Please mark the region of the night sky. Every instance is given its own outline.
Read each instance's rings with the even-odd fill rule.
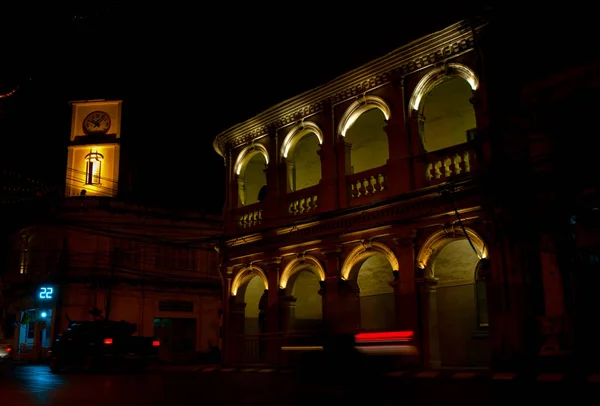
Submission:
[[[50,182],[63,183],[71,112],[68,100],[98,99],[123,99],[122,159],[134,164],[134,195],[147,203],[189,208],[218,213],[222,209],[224,193],[224,168],[222,160],[211,147],[216,134],[287,98],[317,86],[421,36],[469,16],[472,9],[469,5],[438,8],[425,18],[425,6],[395,11],[383,4],[345,11],[326,11],[323,4],[314,4],[315,13],[301,11],[299,3],[290,3],[288,11],[248,3],[238,6],[227,2],[211,3],[210,9],[179,8],[163,3],[133,7],[117,1],[81,2],[59,8],[40,9],[24,2],[3,16],[13,16],[2,27],[4,45],[0,79],[0,92],[19,86],[20,90],[9,103],[4,101],[3,142],[0,154],[4,167],[14,167]]]

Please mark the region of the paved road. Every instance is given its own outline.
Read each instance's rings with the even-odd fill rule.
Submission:
[[[494,381],[487,379],[450,379],[389,377],[385,378],[365,377],[352,381],[341,382],[333,376],[314,378],[298,377],[291,374],[265,373],[258,371],[208,372],[200,369],[183,371],[139,374],[108,374],[70,373],[58,375],[50,374],[46,366],[20,366],[0,373],[0,406],[59,405],[95,406],[122,405],[192,405],[216,402],[226,405],[313,405],[317,404],[374,405],[389,405],[408,404],[431,405],[458,404],[462,406],[477,405],[497,405],[508,406],[512,403],[531,402],[546,405],[586,402],[595,404],[600,384],[557,382],[542,382]]]

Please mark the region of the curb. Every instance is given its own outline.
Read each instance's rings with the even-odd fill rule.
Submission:
[[[433,379],[456,380],[466,381],[469,380],[486,380],[502,382],[511,381],[535,381],[543,383],[572,382],[583,382],[596,383],[600,384],[600,373],[577,377],[564,373],[539,373],[533,374],[529,373],[507,372],[473,371],[394,371],[382,374],[388,378],[405,379],[415,379],[424,380]],[[188,371],[200,373],[267,373],[290,374],[295,371],[291,369],[279,369],[272,367],[235,367],[227,368],[212,366],[196,366],[194,367],[188,367]]]

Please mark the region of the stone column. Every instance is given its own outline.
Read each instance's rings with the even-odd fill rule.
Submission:
[[[326,278],[322,285],[321,294],[323,301],[323,323],[326,331],[333,334],[340,332],[342,329],[342,321],[339,315],[340,306],[339,305],[340,301],[339,288],[340,281],[339,277],[341,269],[341,262],[340,258],[341,250],[341,246],[332,246],[321,249],[321,251],[325,258],[324,263]]]
[[[402,78],[398,78],[392,82],[391,106],[393,106],[393,110],[387,124],[384,129],[388,137],[389,153],[389,158],[387,162],[387,185],[390,191],[391,195],[398,195],[410,191],[413,183],[412,170],[412,151],[411,142],[407,128],[406,117],[404,104],[404,82]]]
[[[235,364],[240,362],[243,360],[245,348],[245,339],[244,335],[245,327],[245,312],[246,302],[235,302],[236,297],[231,297],[232,302],[230,308],[230,322],[228,332],[231,351],[230,355],[231,355],[230,363]]]
[[[223,287],[224,291],[222,297],[222,313],[223,311],[221,330],[220,335],[223,353],[222,356],[225,364],[231,362],[231,358],[230,356],[232,347],[231,346],[230,334],[231,324],[231,306],[232,302],[230,298],[230,295],[232,279],[231,273],[227,273],[227,270],[221,267],[221,272],[224,274],[225,282]]]
[[[418,281],[419,287],[421,309],[422,335],[422,355],[424,367],[430,369],[436,369],[441,367],[441,357],[438,328],[437,305],[436,287],[437,283],[437,279],[433,278],[424,278]]]
[[[244,206],[246,203],[245,181],[243,177],[239,175],[237,175],[237,183],[238,187],[237,189],[238,193],[237,194],[238,196],[237,207]]]
[[[295,191],[295,164],[293,160],[288,158],[284,158],[285,162],[286,170],[286,192],[289,193]]]
[[[395,253],[399,263],[398,276],[398,283],[394,286],[397,306],[396,310],[399,321],[399,325],[400,329],[413,331],[417,340],[419,332],[418,313],[418,294],[416,289],[415,272],[415,242],[416,232],[412,229],[411,232],[405,236],[394,240],[395,244]]]
[[[297,298],[290,296],[279,296],[280,310],[280,317],[281,329],[284,334],[293,331],[295,324],[295,306]]]
[[[281,258],[275,258],[266,264],[266,269],[269,289],[268,290],[268,307],[266,311],[266,317],[265,321],[266,325],[266,332],[269,334],[277,333],[281,331],[280,326],[279,291],[278,287],[279,283],[279,278]],[[274,339],[267,340],[266,352],[267,362],[270,364],[278,364],[281,341]]]
[[[338,194],[339,208],[344,208],[348,206],[348,199],[349,195],[348,190],[348,186],[346,180],[346,175],[351,173],[351,163],[350,156],[351,144],[345,143],[345,138],[339,135],[338,140],[336,143],[337,168],[338,176]]]
[[[339,298],[339,311],[338,316],[340,320],[342,333],[353,333],[361,328],[361,316],[360,295],[360,291],[356,280],[345,280],[339,282],[338,286]]]
[[[323,142],[318,152],[321,163],[321,179],[319,183],[319,187],[318,202],[320,211],[332,211],[336,209],[338,204],[337,169],[337,161],[335,143],[335,132],[333,120],[333,111],[330,103],[327,101],[325,102],[322,126],[323,138]]]
[[[268,223],[273,226],[274,220],[280,217],[279,211],[281,195],[285,195],[284,189],[280,189],[278,169],[279,171],[278,163],[280,159],[279,152],[279,138],[276,130],[274,126],[270,126],[268,132],[268,136],[266,145],[269,157],[269,162],[265,171],[266,179],[266,194],[265,199],[263,202],[263,213],[262,217],[265,219],[271,219]]]
[[[427,159],[421,136],[422,135],[425,121],[425,117],[421,114],[414,110],[413,110],[408,122],[409,135],[412,149],[413,165],[413,175],[414,177],[413,182],[414,188],[419,189],[425,187],[428,183],[426,177]]]

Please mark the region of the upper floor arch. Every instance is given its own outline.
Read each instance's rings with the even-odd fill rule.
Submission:
[[[450,63],[432,70],[421,79],[416,86],[411,96],[409,103],[409,114],[413,115],[422,111],[424,106],[423,102],[426,96],[438,85],[454,77],[459,77],[466,81],[474,92],[479,87],[479,81],[473,70],[463,64],[455,63]]]
[[[341,136],[345,137],[347,131],[363,113],[376,108],[382,112],[387,122],[391,116],[391,108],[385,100],[377,96],[371,95],[364,95],[350,105],[343,115],[338,125],[338,132]]]
[[[323,142],[323,134],[321,130],[318,125],[312,122],[308,121],[306,122],[302,122],[291,129],[287,134],[282,144],[281,151],[281,155],[283,158],[287,158],[289,153],[293,151],[294,148],[303,137],[310,134],[314,134],[318,139],[320,146]]]
[[[248,146],[241,150],[237,157],[235,164],[235,170],[237,175],[242,175],[245,168],[248,163],[254,156],[258,154],[262,154],[264,158],[267,165],[268,165],[270,159],[269,158],[268,152],[265,146],[261,144],[256,143]]]

